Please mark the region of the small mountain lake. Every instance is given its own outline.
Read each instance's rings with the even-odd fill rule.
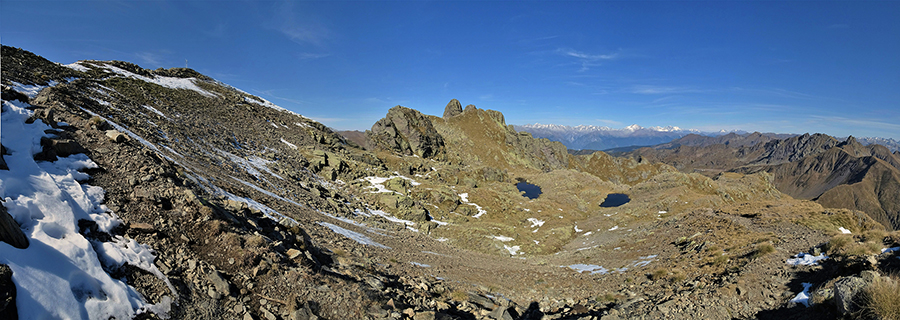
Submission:
[[[600,205],[600,207],[617,207],[625,204],[629,202],[630,198],[625,194],[617,193],[613,193],[607,195],[606,199]]]
[[[530,199],[535,199],[539,197],[542,192],[540,187],[536,185],[529,183],[525,181],[521,181],[516,184],[517,189],[521,192],[524,192],[524,196]]]

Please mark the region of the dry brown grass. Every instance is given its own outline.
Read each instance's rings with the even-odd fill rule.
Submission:
[[[900,278],[897,274],[893,274],[888,277],[882,277],[877,279],[864,290],[862,308],[866,313],[874,318],[889,320],[900,320]]]
[[[655,281],[660,280],[664,278],[668,275],[668,271],[666,269],[662,268],[658,268],[651,272],[648,276],[650,279]]]
[[[454,301],[460,302],[467,301],[469,297],[467,293],[465,291],[455,290],[450,293],[450,298]]]
[[[825,251],[830,255],[836,254],[840,252],[851,243],[853,242],[852,236],[846,235],[838,235],[831,238],[831,240],[827,243],[825,247]]]
[[[758,245],[757,245],[750,255],[751,259],[756,259],[776,251],[775,247],[770,243],[762,243]]]

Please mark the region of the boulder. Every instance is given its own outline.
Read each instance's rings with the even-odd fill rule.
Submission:
[[[127,140],[127,135],[116,130],[108,130],[104,133],[112,142],[119,143],[123,142]]]
[[[7,154],[5,147],[0,144],[0,170],[9,170],[8,165],[7,165],[3,156]]]
[[[446,106],[443,114],[443,118],[446,119],[460,114],[464,112],[460,103],[457,99],[452,99]]]
[[[386,181],[384,185],[386,189],[393,191],[403,194],[407,194],[410,186],[410,182],[403,178],[399,177],[395,177]]]
[[[834,302],[840,314],[846,315],[856,311],[858,307],[855,301],[856,296],[867,286],[866,281],[859,277],[851,276],[849,277],[845,277],[835,282],[834,287],[834,297],[833,295]]]
[[[19,225],[7,211],[6,207],[0,204],[0,241],[5,242],[16,248],[23,249],[27,248],[29,246],[29,242],[23,231],[21,229]]]
[[[216,291],[228,297],[231,293],[230,283],[222,276],[222,274],[217,271],[213,270],[208,274],[208,278],[215,288]]]
[[[371,129],[366,131],[367,143],[367,148],[374,150],[387,150],[406,155],[417,155],[424,158],[432,158],[445,154],[445,149],[443,137],[436,130],[429,119],[418,111],[400,106],[390,109],[385,117],[374,124]]]
[[[18,319],[16,303],[16,290],[15,285],[12,280],[12,271],[10,267],[6,265],[0,264],[0,319]]]

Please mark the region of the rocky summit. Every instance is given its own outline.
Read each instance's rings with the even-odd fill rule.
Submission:
[[[753,319],[873,317],[879,288],[896,286],[900,237],[890,213],[896,202],[896,152],[810,135],[789,138],[754,136],[732,146],[694,143],[617,157],[601,152],[573,156],[562,143],[538,138],[507,124],[502,113],[451,100],[440,118],[397,105],[365,132],[344,136],[317,122],[187,68],[148,70],[130,62],[86,60],[63,66],[21,49],[3,46],[3,83],[0,242],[0,318],[268,319]],[[884,209],[886,218],[858,205],[841,206],[843,194],[865,195],[878,190],[870,205]],[[612,194],[626,194],[629,202],[615,207],[599,206]],[[540,188],[538,197],[526,197],[515,186],[522,181]],[[678,153],[728,154],[689,160]]]

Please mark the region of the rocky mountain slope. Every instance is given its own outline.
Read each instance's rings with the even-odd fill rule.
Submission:
[[[853,209],[864,211],[883,224],[894,229],[900,228],[897,222],[900,217],[897,205],[900,192],[898,175],[900,167],[900,153],[891,153],[886,147],[875,144],[864,146],[851,136],[844,142],[823,134],[803,135],[782,139],[755,133],[745,136],[731,135],[714,138],[690,136],[669,143],[628,152],[627,156],[666,163],[686,172],[697,172],[712,176],[724,171],[748,173],[766,171],[774,175],[774,185],[781,191],[796,198],[814,200],[828,207]]]
[[[8,170],[0,170],[4,220],[0,233],[0,311],[4,318],[62,317],[85,318],[270,319],[545,319],[832,317],[848,312],[838,306],[858,298],[839,290],[832,280],[858,277],[862,270],[882,275],[896,269],[894,251],[854,249],[900,245],[898,235],[871,236],[885,227],[861,212],[847,209],[826,209],[814,202],[795,199],[777,190],[775,174],[763,169],[751,174],[728,172],[708,177],[644,158],[614,157],[602,152],[577,156],[568,154],[565,145],[514,130],[499,112],[451,101],[440,118],[397,105],[354,143],[314,121],[186,68],[149,70],[121,61],[82,61],[62,66],[23,50],[3,46],[2,158]],[[760,166],[789,163],[785,149],[819,144],[799,141],[752,152]],[[800,253],[819,250],[832,256],[819,265],[790,262]],[[807,310],[796,298],[824,290],[842,292],[822,298]],[[519,181],[540,186],[541,195],[527,198],[515,186]],[[631,201],[616,207],[599,206],[612,194],[626,194]],[[843,230],[855,234],[840,247],[824,245]],[[55,279],[53,290],[34,280],[36,274]],[[115,295],[107,288],[121,288],[122,295]],[[66,266],[66,274],[50,266]]]

